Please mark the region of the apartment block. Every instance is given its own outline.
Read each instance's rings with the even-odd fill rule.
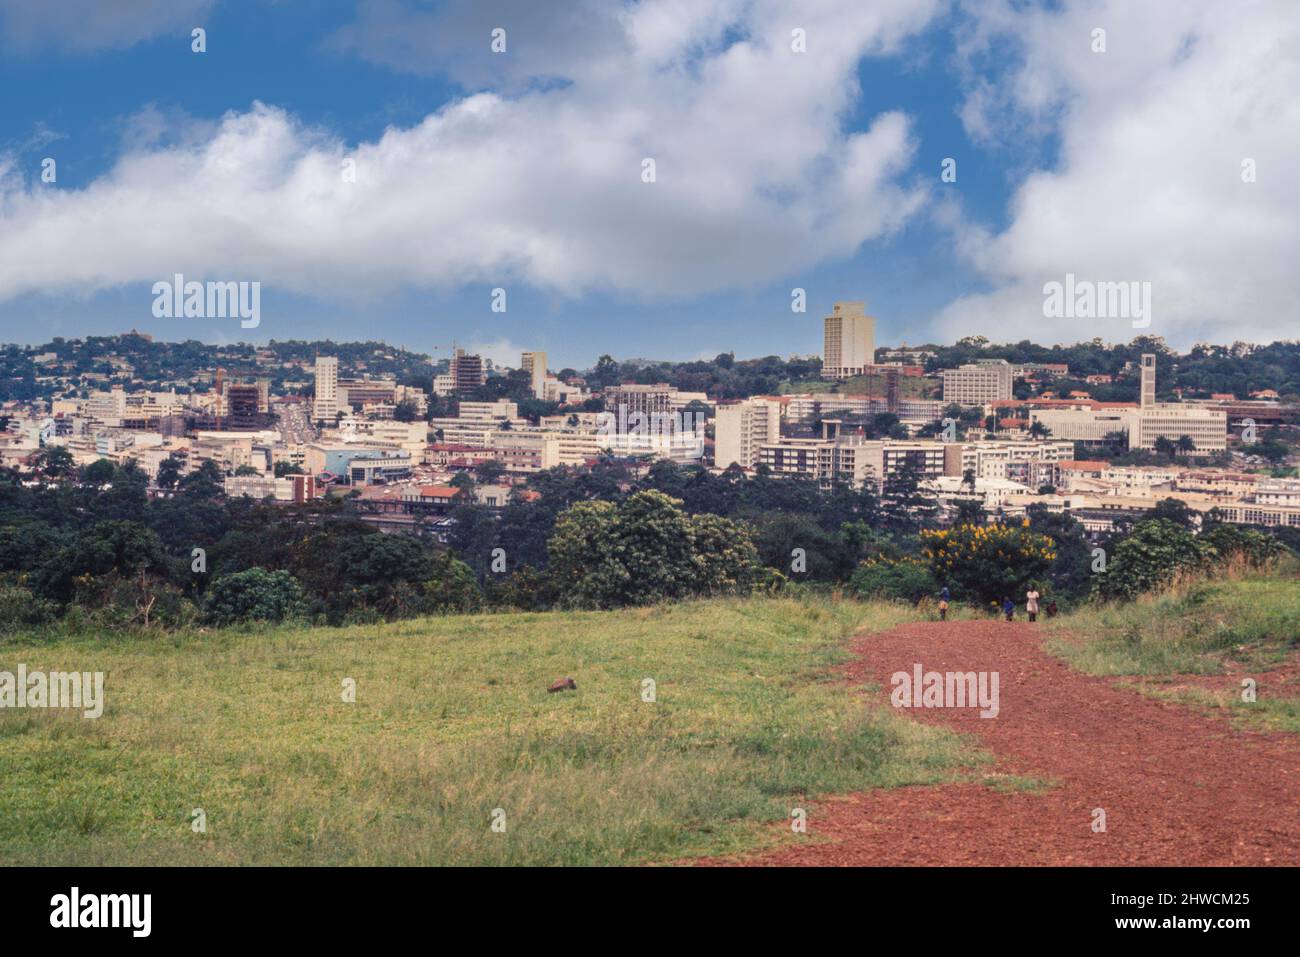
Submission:
[[[874,318],[865,314],[865,302],[857,301],[834,302],[832,313],[823,320],[824,336],[822,378],[840,380],[863,374],[866,368],[874,363]]]
[[[776,443],[780,437],[781,401],[762,398],[753,398],[732,404],[717,406],[715,431],[716,439],[714,460],[717,467],[725,469],[735,463],[745,469],[753,468],[760,460],[762,446]]]
[[[1013,367],[1004,360],[988,360],[972,364],[963,365],[955,369],[942,369],[943,389],[943,402],[965,406],[981,406],[1012,398]]]

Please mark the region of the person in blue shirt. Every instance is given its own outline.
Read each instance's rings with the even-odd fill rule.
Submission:
[[[1005,620],[1009,622],[1013,621],[1015,606],[1014,602],[1008,597],[1003,600],[1002,609],[1005,615]]]
[[[950,596],[949,588],[945,585],[942,589],[940,593],[938,606],[941,620],[946,620],[946,616],[949,604]]]

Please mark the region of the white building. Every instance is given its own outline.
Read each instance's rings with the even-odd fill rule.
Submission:
[[[540,351],[522,352],[521,359],[521,366],[530,376],[532,391],[535,398],[545,399],[546,393],[547,367],[547,353]]]
[[[846,379],[863,374],[866,367],[874,363],[874,318],[865,315],[865,302],[855,301],[834,303],[832,314],[824,318],[824,337],[822,379]]]
[[[741,402],[717,406],[716,425],[715,466],[724,469],[735,463],[748,470],[758,463],[762,445],[776,443],[780,438],[781,403],[775,399],[751,398]]]
[[[1010,364],[1004,360],[986,360],[952,369],[942,370],[943,388],[943,402],[956,403],[962,406],[982,406],[1012,398],[1013,370]]]
[[[338,357],[317,357],[314,368],[315,384],[315,397],[313,407],[313,418],[317,421],[334,421],[340,407],[338,392]]]

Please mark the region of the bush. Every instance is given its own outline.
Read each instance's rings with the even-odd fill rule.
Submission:
[[[1094,594],[1103,599],[1130,600],[1145,592],[1156,591],[1168,587],[1181,574],[1199,571],[1215,551],[1209,540],[1202,541],[1169,518],[1142,521],[1136,525],[1130,535],[1116,545],[1105,572],[1097,577],[1093,587]]]
[[[251,621],[278,622],[301,616],[306,611],[303,590],[295,578],[286,571],[268,572],[259,566],[218,578],[211,586],[204,610],[207,622],[218,626]]]
[[[452,556],[450,552],[443,552],[432,560],[432,575],[423,585],[423,595],[426,606],[435,613],[463,613],[477,610],[481,604],[482,596],[472,569],[465,563]]]
[[[683,511],[681,501],[656,490],[635,493],[617,504],[603,501],[582,501],[571,506],[557,517],[554,534],[548,543],[551,572],[562,602],[575,606],[603,608],[644,604],[699,595],[748,591],[757,580],[758,558],[751,533],[742,525],[714,515],[690,516]]]
[[[964,598],[984,605],[999,604],[1006,596],[1018,600],[1031,582],[1042,580],[1057,556],[1051,539],[1030,530],[1028,520],[1018,525],[963,525],[940,531],[921,531],[922,552],[936,583],[949,585],[955,598]]]
[[[52,604],[35,596],[31,590],[21,585],[2,584],[0,588],[0,631],[8,631],[20,628],[45,624],[54,618],[54,608]]]
[[[895,561],[884,559],[870,559],[859,565],[852,576],[849,586],[851,591],[861,598],[876,598],[917,603],[926,597],[936,595],[941,588],[927,565],[920,560],[905,558]]]

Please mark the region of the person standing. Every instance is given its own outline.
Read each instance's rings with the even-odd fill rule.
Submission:
[[[1015,606],[1013,601],[1009,597],[1005,597],[1003,602],[1002,607],[1005,616],[1005,620],[1009,622],[1013,621],[1014,611]]]
[[[939,602],[938,606],[941,621],[946,620],[950,597],[949,588],[945,585],[941,590],[939,597]]]
[[[1031,584],[1027,596],[1027,602],[1026,609],[1029,622],[1035,622],[1039,607],[1039,598],[1040,596],[1035,584]]]

